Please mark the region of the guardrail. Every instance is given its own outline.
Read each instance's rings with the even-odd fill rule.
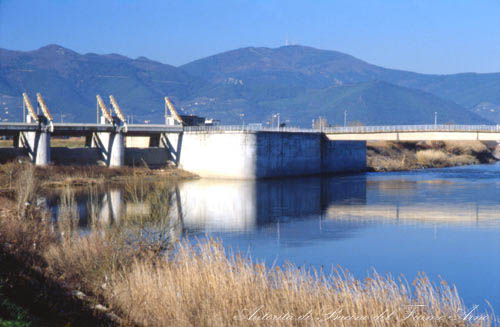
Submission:
[[[317,129],[313,129],[294,127],[269,127],[250,125],[228,125],[206,126],[187,126],[183,128],[181,126],[177,126],[142,124],[127,125],[131,132],[143,131],[146,132],[180,132],[184,131],[191,132],[207,132],[226,131],[255,132],[259,131],[266,132],[282,132],[305,133],[351,134],[376,133],[418,132],[500,132],[500,125],[399,125],[377,126],[328,127]],[[55,131],[70,129],[74,130],[83,129],[108,129],[113,125],[105,124],[90,124],[68,123],[54,123]],[[32,123],[0,123],[0,130],[32,130],[39,125]]]
[[[324,133],[339,134],[371,133],[412,132],[500,132],[500,125],[399,125],[377,126],[363,126],[341,127],[328,127],[317,129],[310,129],[294,127],[266,127],[247,125],[219,125],[217,126],[194,126],[184,127],[184,131],[198,131],[202,132],[207,131],[246,131],[251,132],[255,131],[280,132]]]
[[[283,132],[306,133],[319,133],[322,131],[315,129],[310,129],[295,127],[266,127],[247,125],[217,125],[215,126],[188,126],[184,127],[184,131],[193,132],[202,132],[231,131],[254,132],[260,131],[265,132]]]
[[[325,133],[347,134],[362,133],[369,133],[412,132],[500,132],[500,125],[391,125],[389,126],[363,126],[341,127],[332,127],[322,128],[321,131]]]

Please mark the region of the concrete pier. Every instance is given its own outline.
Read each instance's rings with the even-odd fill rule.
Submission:
[[[94,137],[94,144],[101,150],[101,154],[103,159],[107,166],[112,167],[119,167],[124,165],[125,152],[124,143],[124,138],[122,132],[105,132],[103,133],[96,133]]]
[[[37,165],[48,165],[51,159],[50,152],[50,134],[47,128],[47,121],[45,117],[39,115],[39,127],[40,127],[37,131],[21,132],[18,141],[27,151],[28,155],[33,162]],[[31,123],[31,116],[28,116],[28,123]]]

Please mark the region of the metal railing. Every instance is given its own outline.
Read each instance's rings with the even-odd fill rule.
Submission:
[[[207,132],[226,131],[251,132],[255,132],[259,131],[264,132],[282,132],[305,133],[320,133],[320,130],[295,127],[269,127],[246,125],[218,125],[214,126],[188,126],[184,127],[184,131],[193,132]]]
[[[313,133],[345,134],[366,133],[385,133],[408,132],[500,132],[500,125],[399,125],[377,126],[363,126],[341,127],[328,127],[317,129],[310,129],[294,127],[269,127],[242,125],[219,125],[217,126],[194,126],[184,127],[184,131],[198,131],[202,132],[217,131],[244,131],[253,132],[257,131],[272,132],[290,132]]]
[[[322,132],[327,133],[347,134],[358,133],[362,133],[407,132],[500,132],[500,125],[390,125],[388,126],[363,126],[341,127],[329,127],[321,129]]]
[[[386,133],[409,132],[496,132],[500,133],[500,125],[399,125],[377,126],[326,127],[318,129],[314,129],[294,127],[268,127],[252,125],[227,125],[205,126],[187,126],[185,127],[177,126],[142,124],[128,125],[131,130],[157,131],[162,132],[168,131],[175,132],[180,132],[184,131],[191,132],[218,132],[216,131],[255,132],[259,131],[266,132],[314,133],[341,134]],[[62,123],[54,123],[55,129],[83,129],[95,127],[107,127],[112,125],[94,124]],[[30,123],[6,123],[2,122],[0,125],[0,130],[29,129],[38,124]]]

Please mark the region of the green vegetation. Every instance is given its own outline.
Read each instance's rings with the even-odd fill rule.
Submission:
[[[26,310],[19,306],[11,302],[12,301],[3,294],[2,289],[3,284],[0,280],[0,327],[28,327],[32,326],[32,319],[29,315]]]

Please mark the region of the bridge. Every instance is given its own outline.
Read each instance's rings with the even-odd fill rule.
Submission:
[[[49,132],[54,136],[90,136],[94,133],[104,133],[119,132],[128,136],[152,136],[159,135],[163,133],[179,133],[183,132],[183,128],[179,126],[173,126],[154,124],[130,124],[125,127],[108,124],[66,123],[53,123],[53,129]],[[0,123],[0,135],[13,136],[23,132],[35,132],[41,130],[41,125],[34,123]]]
[[[336,127],[330,128],[325,128],[321,131],[326,134],[330,140],[377,140],[400,141],[453,140],[464,140],[495,141],[500,140],[500,125],[436,125],[405,125],[383,126]]]
[[[363,171],[366,167],[366,140],[410,141],[431,140],[469,140],[492,141],[500,140],[500,125],[411,125],[389,126],[333,127],[318,129],[286,127],[271,128],[241,125],[231,126],[188,126],[177,112],[168,98],[165,98],[165,124],[128,124],[122,111],[113,96],[109,96],[110,110],[98,94],[97,98],[98,118],[100,122],[95,124],[73,123],[55,123],[41,95],[37,94],[38,113],[34,109],[28,97],[24,92],[23,105],[29,112],[24,123],[0,123],[0,136],[12,136],[13,148],[0,148],[0,159],[26,154],[38,165],[44,165],[70,158],[75,163],[85,163],[101,161],[111,167],[140,163],[164,165],[168,162],[204,177],[214,177],[247,179],[355,171]],[[51,136],[72,136],[85,137],[85,147],[76,149],[52,148],[50,142]]]

